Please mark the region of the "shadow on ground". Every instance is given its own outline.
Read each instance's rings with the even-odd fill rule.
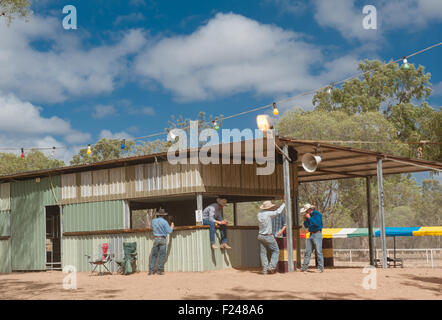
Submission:
[[[408,281],[402,282],[403,285],[412,286],[421,289],[433,291],[442,296],[442,278],[436,277],[426,277],[418,276],[410,274],[402,275],[407,279],[412,281]],[[422,282],[433,285],[434,286],[430,286],[419,283],[420,282]]]
[[[87,294],[89,299],[119,299],[121,290],[111,290],[107,289],[90,291],[80,288],[73,290],[67,290],[62,287],[62,283],[58,284],[50,283],[45,283],[33,281],[25,281],[14,279],[5,279],[0,282],[0,299],[6,300],[15,299],[20,300],[44,298],[45,295],[54,296],[55,293],[57,297],[53,299],[65,299],[63,298],[81,299],[83,294]]]
[[[367,299],[366,297],[362,297],[356,294],[350,293],[319,292],[310,292],[306,297],[306,293],[298,293],[285,290],[252,290],[241,287],[233,287],[230,291],[223,293],[216,293],[213,300],[285,300],[317,299],[324,300],[346,300]],[[186,300],[206,300],[208,296],[189,295],[184,298]]]

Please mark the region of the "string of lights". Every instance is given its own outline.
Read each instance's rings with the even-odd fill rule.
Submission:
[[[276,104],[281,104],[289,102],[311,94],[325,90],[330,94],[333,88],[355,78],[363,76],[373,71],[372,69],[364,72],[359,72],[344,79],[319,88],[307,91],[294,96],[259,107],[254,108],[217,119],[211,121],[215,130],[219,130],[219,122],[241,116],[251,113],[267,109],[271,107],[275,116],[280,114]],[[5,150],[7,151],[21,149],[21,157],[25,157],[24,150],[52,150],[51,155],[54,155],[56,150],[74,148],[83,148],[86,146],[73,146],[33,147],[24,148],[10,147],[0,148],[0,150]],[[406,70],[410,68],[407,58],[412,57],[442,45],[442,41],[398,59],[386,63],[385,65],[393,64],[402,61],[402,68]],[[129,139],[121,139],[121,149],[126,149],[126,141],[136,141],[164,135],[169,133],[167,131],[164,131]],[[356,143],[379,144],[385,144],[390,142],[362,141],[331,141],[321,141],[324,143]],[[441,142],[421,141],[419,142],[404,142],[411,144],[441,144]],[[87,153],[91,155],[92,149],[92,144],[87,144]],[[188,129],[190,126],[187,126],[181,129]]]

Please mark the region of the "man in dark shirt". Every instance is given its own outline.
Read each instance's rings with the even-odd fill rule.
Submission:
[[[323,226],[322,221],[322,214],[316,210],[313,209],[316,207],[310,204],[306,204],[299,212],[304,213],[304,227],[307,228],[310,233],[310,237],[306,241],[306,248],[305,252],[304,261],[301,268],[301,271],[306,272],[310,261],[310,257],[314,246],[316,249],[318,260],[318,268],[320,272],[324,272],[324,262],[322,250],[322,238],[323,240],[322,231]]]

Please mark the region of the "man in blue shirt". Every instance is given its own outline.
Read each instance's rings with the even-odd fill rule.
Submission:
[[[215,243],[215,224],[218,224],[220,228],[221,240],[220,239],[221,246],[220,244],[221,249],[232,249],[227,243],[227,234],[226,229],[227,221],[225,221],[223,217],[222,212],[223,207],[227,204],[227,199],[219,197],[216,200],[216,202],[206,207],[203,211],[203,225],[209,225],[209,230],[211,246],[212,249],[218,249]]]
[[[286,227],[287,227],[285,215],[283,213],[276,216],[272,219],[272,232],[274,237],[276,238],[280,238],[285,236]]]
[[[152,225],[154,240],[149,266],[149,270],[148,274],[151,275],[155,273],[155,265],[158,257],[158,263],[157,272],[160,276],[164,274],[164,264],[166,256],[167,240],[167,235],[172,232],[174,227],[174,223],[169,224],[164,218],[167,214],[167,213],[160,209],[160,211],[156,213],[156,217],[152,221]]]
[[[318,268],[320,272],[324,272],[324,262],[322,250],[322,238],[323,240],[322,231],[323,226],[322,221],[322,214],[316,210],[314,210],[315,206],[306,203],[299,213],[304,214],[304,227],[307,228],[310,233],[310,237],[306,241],[306,249],[303,263],[301,267],[301,271],[306,272],[310,261],[310,257],[314,246],[316,249],[318,260]]]

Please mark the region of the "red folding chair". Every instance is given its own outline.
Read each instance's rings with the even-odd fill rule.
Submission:
[[[99,270],[98,275],[103,275],[102,268],[101,270],[102,265],[110,274],[111,272],[107,266],[111,262],[114,255],[110,252],[110,249],[108,243],[104,243],[99,246],[99,254],[97,259],[96,260],[92,260],[90,255],[85,255],[88,259],[89,264],[91,264],[91,268],[92,268],[91,274],[93,274],[96,270],[99,266]]]

